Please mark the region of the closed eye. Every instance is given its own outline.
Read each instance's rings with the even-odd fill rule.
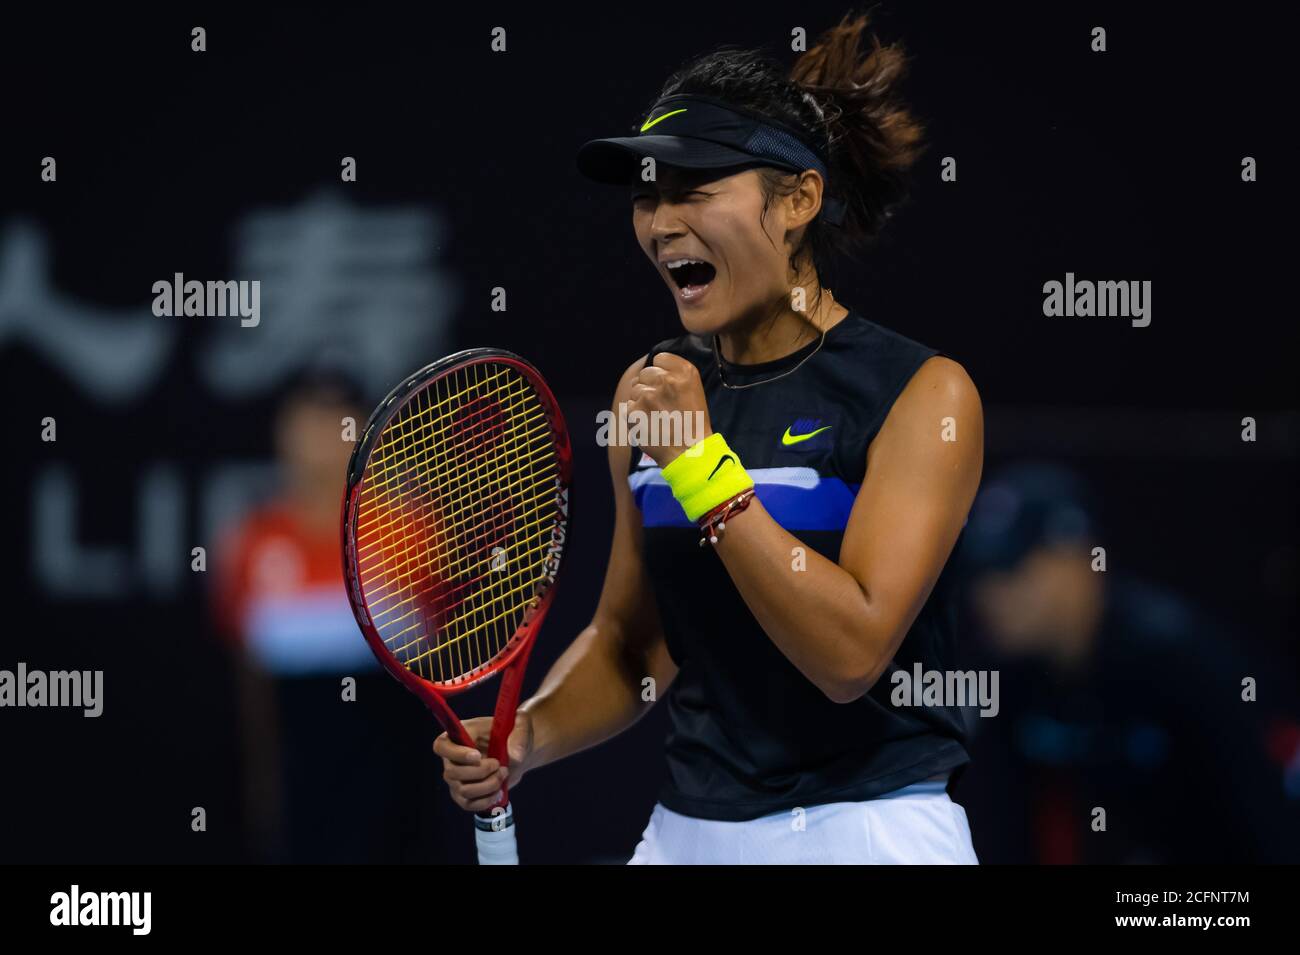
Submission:
[[[709,197],[713,194],[702,190],[689,190],[670,195],[671,197],[678,200],[695,197]],[[631,197],[632,202],[635,203],[642,200],[655,199],[656,194],[648,192],[634,192]]]

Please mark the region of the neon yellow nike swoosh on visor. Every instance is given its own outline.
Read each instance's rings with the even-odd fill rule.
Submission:
[[[649,120],[641,127],[640,132],[644,132],[660,122],[670,117],[688,111],[684,108],[678,110],[672,111],[664,114],[652,120]]]
[[[806,434],[792,436],[788,427],[782,437],[782,444],[785,446],[790,446],[809,439],[827,430],[832,426],[825,426],[817,430]]]

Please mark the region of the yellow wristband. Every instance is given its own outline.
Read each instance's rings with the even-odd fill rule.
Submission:
[[[755,485],[743,467],[738,456],[727,444],[721,434],[714,433],[681,454],[662,469],[663,476],[689,520],[695,521],[721,503]]]

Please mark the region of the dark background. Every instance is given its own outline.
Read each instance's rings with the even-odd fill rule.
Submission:
[[[962,362],[979,387],[987,410],[987,474],[1014,457],[1046,456],[1077,466],[1100,491],[1111,560],[1196,599],[1242,646],[1292,682],[1296,671],[1296,385],[1289,206],[1281,32],[1260,7],[1224,8],[892,3],[874,18],[884,39],[901,39],[915,58],[906,91],[930,132],[911,198],[875,249],[828,278],[841,302]],[[564,581],[531,666],[532,685],[595,608],[613,512],[603,449],[594,445],[595,420],[625,365],[679,328],[671,301],[633,243],[624,196],[580,179],[572,155],[585,139],[629,131],[673,67],[716,44],[770,45],[788,61],[789,29],[806,26],[810,44],[845,8],[821,3],[627,12],[434,13],[366,8],[207,13],[5,14],[0,43],[6,107],[0,146],[0,237],[22,223],[46,238],[45,280],[66,298],[110,310],[147,310],[154,280],[243,277],[231,264],[241,220],[255,210],[291,208],[324,194],[361,207],[432,210],[444,225],[435,252],[443,328],[434,353],[409,355],[409,370],[457,347],[496,344],[530,357],[559,393],[576,445],[575,522]],[[199,365],[216,332],[210,319],[154,319],[175,328],[165,364],[147,386],[122,401],[98,398],[17,327],[4,297],[33,276],[0,241],[0,367],[8,440],[0,668],[105,669],[106,715],[94,721],[68,710],[0,710],[2,859],[13,861],[233,861],[242,859],[231,671],[207,624],[206,581],[185,566],[202,524],[198,489],[218,465],[267,459],[274,389],[232,398],[207,387]],[[662,712],[614,742],[530,778],[517,802],[525,858],[574,862],[626,858],[645,822],[661,772]],[[83,542],[132,552],[143,476],[158,461],[173,469],[182,486],[183,578],[160,592],[141,571],[106,599],[50,593],[35,563],[37,485],[59,466],[77,488],[76,534]],[[473,839],[441,788],[428,746],[434,727],[418,702],[387,682],[356,705],[391,708],[394,726],[411,726],[410,759],[426,801],[414,815],[408,859],[467,860]],[[1153,323],[1042,317],[1042,282],[1077,277],[1152,280]],[[357,157],[359,182],[338,183],[340,157]],[[939,181],[941,156],[957,157],[959,182]],[[1090,53],[1090,29],[1107,27],[1109,52]],[[58,158],[58,183],[40,182],[41,157]],[[208,28],[208,53],[190,52],[192,26]],[[190,832],[190,808],[207,808],[209,832]],[[1259,182],[1240,181],[1241,157],[1259,160]],[[41,443],[39,420],[57,418],[59,442]],[[508,53],[490,51],[492,27],[507,28]],[[1260,422],[1257,443],[1239,440],[1244,416]],[[507,312],[489,307],[496,286],[507,289]],[[980,851],[979,807],[968,807]]]

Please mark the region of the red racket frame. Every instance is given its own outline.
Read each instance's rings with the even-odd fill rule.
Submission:
[[[446,700],[503,671],[495,710],[487,755],[508,767],[507,741],[514,726],[525,668],[537,633],[553,599],[570,523],[568,500],[572,471],[572,451],[563,416],[550,388],[535,367],[519,356],[501,349],[475,348],[452,354],[417,371],[393,389],[372,414],[350,460],[343,499],[341,524],[344,579],[349,600],[360,629],[373,652],[387,672],[424,702],[454,741],[461,746],[477,747]],[[354,525],[362,480],[374,443],[387,424],[412,398],[442,378],[476,364],[504,364],[514,367],[531,383],[540,398],[550,428],[557,461],[557,493],[563,501],[562,540],[552,542],[556,571],[509,641],[505,652],[470,678],[453,685],[438,685],[419,676],[402,665],[385,645],[373,623],[358,576]],[[492,808],[504,807],[509,801],[508,787],[503,784],[501,798]]]

